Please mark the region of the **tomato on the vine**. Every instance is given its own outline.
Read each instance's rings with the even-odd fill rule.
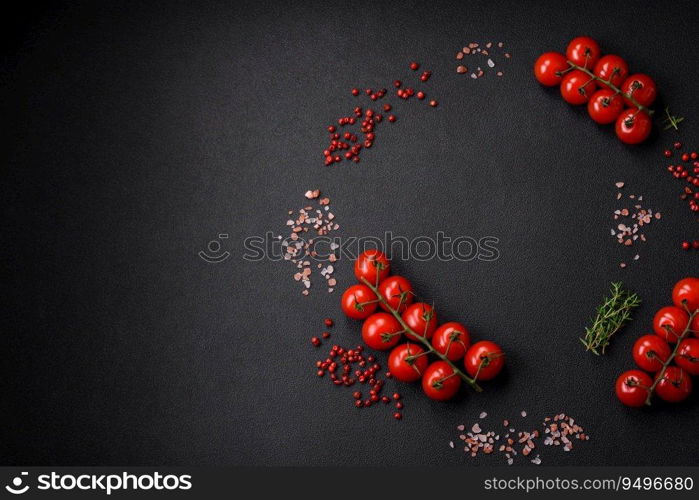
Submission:
[[[383,312],[377,312],[368,317],[364,322],[362,328],[362,338],[366,345],[375,350],[387,350],[393,348],[400,340],[403,329],[397,319],[391,314]]]
[[[692,382],[691,378],[687,372],[681,368],[674,366],[668,366],[661,379],[656,386],[655,391],[658,396],[665,401],[670,402],[680,402],[687,398],[692,393]]]
[[[346,316],[355,319],[364,319],[374,313],[377,307],[377,298],[373,291],[368,286],[361,284],[350,286],[343,294],[341,300],[341,307]]]
[[[382,281],[378,288],[379,293],[384,299],[388,305],[381,302],[380,307],[388,312],[392,309],[401,313],[413,302],[414,298],[413,288],[410,282],[405,277],[395,275],[387,278]]]
[[[402,319],[408,326],[412,330],[418,335],[429,340],[432,336],[437,326],[437,318],[434,309],[428,303],[419,302],[413,304],[406,308],[402,315]],[[410,333],[406,333],[406,337],[411,340],[420,340]]]
[[[505,359],[504,354],[499,345],[491,341],[479,341],[471,346],[466,352],[464,360],[464,365],[467,372],[471,377],[477,380],[490,380],[499,374],[503,367]]]
[[[600,124],[608,124],[614,122],[624,108],[622,98],[617,94],[608,88],[604,88],[595,92],[590,99],[587,106],[589,115],[594,121]]]
[[[651,105],[654,102],[657,95],[657,88],[655,83],[652,78],[644,74],[639,73],[630,76],[624,80],[621,86],[621,91],[626,95],[631,95],[636,102],[641,105],[647,107]],[[624,96],[625,103],[630,107],[635,107],[635,104]]]
[[[354,274],[358,281],[364,283],[363,279],[373,286],[375,286],[388,276],[390,272],[390,261],[384,253],[376,249],[369,249],[360,254],[354,264]]]
[[[685,370],[690,374],[695,376],[699,374],[699,339],[693,338],[685,338],[680,343],[676,356],[674,360],[677,365]]]
[[[595,81],[587,74],[579,70],[574,70],[564,76],[560,88],[563,99],[571,105],[581,105],[586,103],[594,92],[596,87]]]
[[[459,375],[455,373],[452,367],[446,362],[441,360],[432,363],[427,368],[422,379],[422,389],[429,398],[440,401],[445,401],[451,399],[457,392],[461,384],[461,379]]]
[[[413,382],[419,380],[424,373],[428,365],[428,356],[420,345],[412,343],[405,343],[394,348],[391,352],[388,359],[388,368],[393,377],[402,382]]]
[[[668,342],[674,344],[682,334],[687,327],[689,322],[689,315],[683,310],[674,306],[668,306],[660,309],[654,316],[653,325],[654,332],[659,336]]]
[[[646,112],[635,109],[628,109],[619,115],[616,122],[615,131],[618,138],[623,142],[627,144],[637,144],[646,140],[650,134],[652,127],[652,121]]]
[[[624,59],[616,55],[609,54],[601,57],[594,67],[594,73],[597,77],[610,82],[615,86],[619,87],[629,74],[628,66]]]
[[[663,339],[656,335],[644,335],[637,340],[634,345],[632,351],[633,358],[638,366],[644,370],[651,372],[657,372],[661,370],[665,362],[671,356],[671,348]]]
[[[640,370],[630,370],[621,374],[618,378],[615,385],[615,391],[618,398],[624,405],[631,407],[640,407],[644,405],[649,394],[649,389],[653,383],[651,377],[646,373]]]
[[[544,86],[555,86],[560,84],[562,80],[563,74],[570,67],[564,55],[557,52],[546,52],[537,59],[534,66],[534,71],[536,79]]]
[[[434,333],[432,340],[432,344],[435,350],[440,353],[445,355],[451,361],[456,361],[463,358],[470,344],[470,334],[467,328],[458,322],[449,322],[440,326]]]
[[[678,281],[673,289],[672,295],[674,304],[678,307],[684,309],[685,305],[684,301],[686,301],[686,306],[690,312],[699,309],[699,278],[689,277]]]
[[[593,68],[600,56],[601,52],[599,45],[594,39],[586,36],[581,36],[573,39],[569,44],[566,51],[566,55],[567,59],[579,66],[589,69]]]

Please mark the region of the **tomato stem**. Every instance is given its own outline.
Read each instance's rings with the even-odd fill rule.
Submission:
[[[629,100],[640,111],[645,111],[648,115],[652,115],[654,111],[642,105],[629,93],[629,94],[622,92],[620,88],[619,88],[611,82],[611,76],[609,81],[597,76],[591,71],[585,67],[576,64],[570,61],[567,61],[571,68],[575,68],[587,74],[593,80],[600,82],[612,90],[616,93],[621,94]],[[619,69],[614,69],[613,76],[617,70]]]
[[[377,283],[376,287],[370,283],[364,278],[361,280],[376,294],[379,302],[383,303],[401,325],[404,329],[406,333],[410,334],[420,342],[427,348],[425,354],[433,353],[442,360],[449,364],[455,375],[457,375],[473,389],[477,392],[481,392],[484,390],[477,384],[476,380],[471,378],[457,367],[454,363],[447,358],[447,356],[435,350],[425,335],[419,335],[406,324],[399,312],[390,305],[379,292]]]
[[[680,336],[676,336],[677,340],[672,353],[664,363],[654,382],[648,390],[648,395],[645,404],[647,405],[651,405],[651,399],[658,384],[663,378],[667,368],[672,362],[677,355],[682,341],[692,332],[691,325],[693,320],[699,313],[699,309],[698,309],[690,313],[686,303],[686,298],[683,302],[685,308],[689,314],[689,320],[683,332]],[[673,332],[674,335],[677,335]]]

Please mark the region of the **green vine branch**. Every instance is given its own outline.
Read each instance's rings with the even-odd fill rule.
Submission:
[[[405,333],[410,335],[424,345],[426,349],[425,353],[415,356],[415,358],[421,355],[434,354],[442,360],[449,364],[454,373],[437,382],[441,382],[454,375],[458,376],[474,390],[481,393],[483,389],[477,384],[477,377],[471,378],[459,368],[443,354],[438,351],[436,351],[425,335],[418,334],[407,325],[398,311],[401,308],[396,309],[392,308],[379,292],[378,286],[368,282],[365,278],[361,280],[374,292],[378,299],[395,318],[403,328]],[[481,365],[488,360],[483,358]]]

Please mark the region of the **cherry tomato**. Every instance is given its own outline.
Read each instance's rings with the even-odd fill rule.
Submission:
[[[402,319],[416,334],[429,340],[432,336],[437,326],[437,318],[434,309],[428,304],[422,302],[418,302],[411,305],[403,312]],[[410,333],[406,333],[406,337],[411,340],[420,340]]]
[[[656,314],[653,321],[653,329],[656,334],[668,342],[674,344],[682,334],[688,325],[689,321],[689,316],[685,311],[677,307],[671,306],[660,309]]]
[[[608,124],[615,121],[624,108],[622,98],[617,94],[608,88],[604,88],[596,91],[589,100],[588,105],[588,112],[591,118],[596,122],[600,124]]]
[[[398,380],[404,382],[414,382],[421,378],[428,366],[428,356],[426,355],[415,357],[426,352],[420,345],[412,343],[405,343],[394,348],[391,352],[388,359],[388,365],[390,373]],[[411,356],[412,360],[405,360]]]
[[[678,307],[684,309],[685,305],[682,301],[686,300],[686,307],[691,311],[699,310],[699,278],[689,277],[681,280],[674,286],[672,295],[674,304]]]
[[[647,113],[633,109],[628,109],[621,113],[617,119],[615,129],[617,137],[623,142],[627,144],[637,144],[646,140],[650,134],[652,127],[652,122]]]
[[[640,370],[631,370],[621,374],[618,378],[615,385],[615,391],[618,398],[624,405],[631,407],[640,407],[644,405],[647,399],[649,393],[648,389],[652,386],[653,381],[648,374]]]
[[[464,360],[464,365],[467,372],[472,378],[479,380],[490,380],[499,374],[503,367],[505,359],[504,354],[500,346],[493,342],[489,341],[479,341],[471,346],[466,352]]]
[[[625,95],[631,95],[640,105],[648,107],[654,102],[657,95],[657,88],[655,82],[647,75],[638,73],[630,76],[624,80],[620,88]],[[635,107],[635,104],[624,96],[624,100],[629,107]]]
[[[658,396],[665,401],[670,402],[680,402],[687,398],[692,393],[692,381],[690,376],[684,369],[674,366],[668,366],[664,373],[662,378],[656,387],[655,391]]]
[[[542,85],[552,87],[560,84],[563,76],[562,72],[566,70],[570,67],[564,55],[557,52],[548,52],[541,55],[535,63],[534,68],[535,77]]]
[[[355,319],[364,319],[374,313],[377,307],[377,297],[368,286],[361,284],[350,286],[343,294],[341,300],[341,307],[346,316]]]
[[[382,281],[378,288],[380,294],[386,301],[391,308],[401,313],[413,302],[414,298],[413,289],[411,284],[408,280],[401,276],[390,276]],[[379,306],[390,313],[390,310],[388,306],[382,302]]]
[[[428,397],[435,400],[444,401],[451,399],[457,392],[461,384],[461,379],[459,375],[455,373],[451,366],[446,362],[441,360],[432,363],[427,368],[422,379],[422,386],[423,390]]]
[[[695,376],[699,374],[699,339],[693,338],[685,338],[680,343],[677,354],[674,360],[677,365],[685,370],[690,374]]]
[[[601,57],[594,67],[594,73],[597,77],[610,82],[618,88],[627,77],[629,72],[627,63],[619,56],[610,54]]]
[[[633,346],[632,353],[634,359],[636,363],[640,368],[649,372],[657,372],[661,370],[665,361],[671,356],[671,348],[663,339],[656,335],[644,335],[637,340]]]
[[[594,39],[586,36],[581,36],[573,39],[569,44],[566,51],[566,56],[568,60],[576,64],[576,65],[585,67],[589,69],[593,68],[600,56],[601,52],[599,45]]]
[[[432,344],[435,350],[440,353],[445,355],[451,361],[457,361],[463,358],[470,344],[470,335],[468,329],[458,322],[449,322],[440,326],[434,333],[432,340]]]
[[[596,83],[590,76],[579,70],[574,70],[564,76],[560,88],[563,99],[570,104],[575,105],[581,105],[586,103],[594,92],[596,87]]]
[[[387,350],[392,348],[400,341],[401,335],[402,327],[396,318],[391,314],[383,312],[377,312],[368,317],[364,322],[362,328],[362,336],[363,340],[368,347],[377,350]]]
[[[694,336],[699,338],[699,314],[696,314],[693,319],[691,323],[690,328],[693,332]]]
[[[369,249],[360,254],[354,265],[354,273],[357,279],[360,283],[364,283],[363,279],[365,279],[373,286],[377,286],[377,275],[379,283],[389,275],[390,271],[390,262],[384,253],[375,249]]]

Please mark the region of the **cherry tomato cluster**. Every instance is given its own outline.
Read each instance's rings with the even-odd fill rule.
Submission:
[[[634,344],[632,352],[634,360],[640,369],[630,370],[621,374],[617,380],[615,388],[617,396],[623,404],[633,407],[639,407],[650,403],[653,393],[666,402],[681,402],[692,393],[692,376],[699,375],[699,339],[689,336],[699,337],[699,278],[689,277],[679,281],[673,288],[672,298],[674,305],[661,308],[656,314],[653,321],[654,334],[643,335]]]
[[[593,38],[582,36],[574,39],[569,43],[565,55],[558,52],[546,52],[537,59],[534,66],[535,77],[544,86],[559,86],[563,99],[571,105],[581,105],[586,104],[590,117],[599,124],[615,124],[616,135],[623,142],[629,144],[637,144],[646,140],[651,132],[652,126],[650,105],[654,102],[657,94],[656,84],[650,76],[640,73],[629,75],[628,65],[623,58],[611,54],[602,56],[599,44]]]
[[[504,353],[498,345],[490,341],[482,341],[471,344],[470,331],[459,322],[449,322],[439,325],[434,307],[424,302],[415,301],[414,288],[405,277],[390,274],[390,261],[383,252],[374,249],[363,252],[354,263],[354,273],[360,283],[349,287],[342,295],[341,304],[343,312],[350,318],[364,321],[362,328],[362,339],[367,346],[375,350],[391,350],[388,360],[390,375],[403,382],[421,382],[425,394],[432,399],[443,401],[451,399],[458,391],[463,380],[479,392],[477,381],[493,379],[504,367]],[[429,355],[435,355],[439,360],[430,362]],[[463,362],[465,373],[456,365]],[[401,343],[403,336],[407,342]]]

